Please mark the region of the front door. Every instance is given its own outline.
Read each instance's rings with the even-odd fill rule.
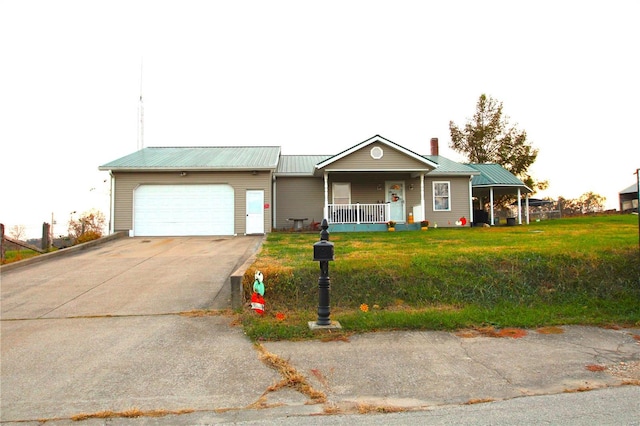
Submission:
[[[390,219],[398,223],[405,223],[406,219],[405,192],[405,186],[404,181],[387,181],[385,185],[386,187],[386,202],[390,203]]]
[[[246,190],[246,234],[264,234],[264,190]]]

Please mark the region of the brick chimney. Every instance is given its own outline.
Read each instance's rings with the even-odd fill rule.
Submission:
[[[439,151],[438,138],[431,138],[430,142],[431,150],[431,155],[433,156],[437,156],[439,155]]]

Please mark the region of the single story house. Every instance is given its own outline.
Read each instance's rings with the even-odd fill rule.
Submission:
[[[126,231],[136,236],[227,235],[268,233],[275,229],[285,229],[318,223],[325,217],[329,222],[331,232],[364,230],[384,230],[388,221],[404,224],[426,220],[439,226],[471,226],[474,215],[474,199],[482,195],[511,191],[519,197],[532,191],[500,165],[478,165],[457,163],[439,155],[437,138],[431,139],[431,155],[421,155],[377,135],[334,155],[282,155],[278,146],[216,147],[148,147],[100,166],[99,170],[110,171],[112,188],[110,231]],[[519,210],[519,224],[523,220]]]

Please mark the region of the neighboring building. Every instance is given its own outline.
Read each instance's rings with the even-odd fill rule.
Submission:
[[[638,212],[638,187],[637,183],[636,183],[619,192],[619,196],[620,212],[631,212],[633,211]]]
[[[524,184],[500,166],[492,165],[485,170],[481,167],[457,163],[439,155],[437,138],[431,140],[431,155],[420,155],[377,135],[335,155],[281,155],[280,147],[196,147],[146,148],[101,166],[100,170],[110,171],[112,178],[112,231],[127,231],[137,236],[220,235],[258,234],[316,223],[327,217],[333,232],[363,230],[384,230],[388,221],[405,224],[426,219],[439,226],[468,226],[473,222],[475,189],[472,184],[474,179],[482,178],[477,191],[511,191],[518,196],[532,192]]]

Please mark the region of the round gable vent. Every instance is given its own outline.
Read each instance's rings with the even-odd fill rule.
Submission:
[[[370,154],[372,158],[377,160],[382,158],[383,156],[383,150],[381,147],[377,146],[376,146],[371,149]]]

